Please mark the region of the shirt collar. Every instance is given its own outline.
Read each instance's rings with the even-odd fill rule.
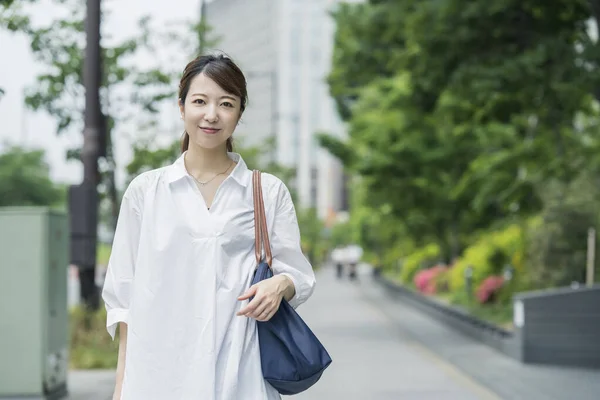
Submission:
[[[248,186],[249,180],[248,167],[239,153],[228,152],[228,157],[237,163],[230,175],[235,181],[244,187]],[[167,167],[167,177],[168,183],[172,183],[181,179],[187,176],[191,176],[185,168],[184,157],[186,152],[183,152],[174,163]]]

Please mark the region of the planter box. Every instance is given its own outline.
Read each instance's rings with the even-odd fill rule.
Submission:
[[[576,366],[590,368],[600,368],[600,284],[591,287],[571,288],[562,288],[518,294],[514,296],[515,312],[515,325],[522,342],[522,361],[529,363],[533,363]]]
[[[514,318],[515,330],[511,332],[474,316],[459,308],[443,303],[436,299],[428,297],[396,283],[380,275],[375,275],[374,279],[386,288],[391,295],[400,298],[421,311],[463,333],[513,358],[526,363],[572,366],[588,368],[600,368],[600,285],[589,288],[573,289],[569,288],[523,293],[514,296]]]

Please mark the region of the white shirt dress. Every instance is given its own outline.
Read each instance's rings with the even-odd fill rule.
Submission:
[[[143,173],[132,181],[124,194],[102,295],[107,311],[107,329],[113,338],[119,321],[128,323],[126,362],[121,400],[245,400],[280,399],[279,395],[262,377],[258,339],[255,319],[235,315],[248,301],[237,300],[250,286],[256,263],[255,254],[252,174],[238,153],[228,153],[238,163],[216,192],[212,206],[208,209],[193,179],[185,169],[183,155],[172,165]],[[294,308],[308,299],[315,287],[315,277],[312,267],[301,251],[299,226],[290,194],[283,182],[269,174],[263,173],[262,180],[265,207],[272,248],[274,274],[286,274],[295,285],[296,294],[290,303]]]

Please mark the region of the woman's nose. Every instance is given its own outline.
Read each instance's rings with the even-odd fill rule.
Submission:
[[[216,121],[218,119],[217,112],[215,107],[211,105],[210,105],[206,107],[206,111],[204,117],[205,120],[212,122]]]

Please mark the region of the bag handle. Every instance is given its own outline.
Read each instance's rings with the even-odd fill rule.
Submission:
[[[254,209],[255,231],[255,253],[257,264],[259,264],[262,260],[262,254],[264,249],[266,258],[266,262],[271,269],[272,262],[272,255],[266,220],[266,215],[265,211],[261,180],[261,172],[257,170],[253,170],[253,195]]]

